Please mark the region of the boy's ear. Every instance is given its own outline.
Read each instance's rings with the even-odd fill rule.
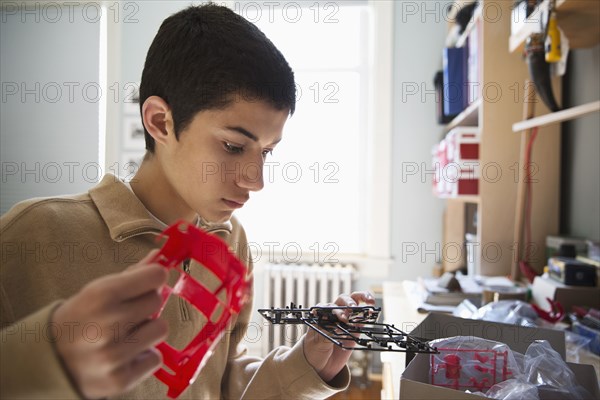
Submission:
[[[170,107],[166,101],[160,97],[156,96],[150,96],[145,101],[142,107],[142,116],[144,125],[149,134],[152,136],[157,144],[166,144],[170,136],[175,139],[174,130],[174,124]]]

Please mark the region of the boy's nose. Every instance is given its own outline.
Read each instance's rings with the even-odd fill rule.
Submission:
[[[258,191],[262,190],[264,186],[263,173],[263,162],[262,160],[259,162],[251,162],[246,164],[242,166],[237,183],[239,187],[252,191]]]

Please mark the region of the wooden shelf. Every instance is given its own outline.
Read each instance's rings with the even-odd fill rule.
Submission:
[[[535,127],[539,127],[556,123],[558,123],[573,119],[587,114],[600,111],[600,101],[597,101],[589,103],[548,114],[515,123],[512,127],[513,132],[521,132]]]
[[[450,130],[456,127],[466,126],[467,127],[473,127],[478,126],[478,121],[479,109],[483,99],[479,98],[471,104],[451,121],[450,123],[446,125],[446,129]]]
[[[455,201],[465,203],[474,203],[479,204],[481,198],[477,195],[461,195],[463,196],[451,197],[444,198],[451,201]]]
[[[557,0],[556,7],[558,22],[559,27],[563,30],[569,41],[569,48],[581,48],[592,47],[600,42],[600,25],[598,22],[600,19],[600,1],[594,0]],[[525,22],[524,26],[515,34],[509,38],[509,50],[511,53],[516,52],[523,52],[526,39],[534,32],[540,32],[540,18],[547,18],[547,13],[549,5],[549,0],[544,0],[536,9]]]
[[[477,273],[489,276],[510,274],[513,263],[513,255],[511,251],[515,228],[515,219],[506,217],[516,213],[517,186],[512,172],[521,171],[513,166],[519,166],[519,145],[525,135],[510,135],[514,123],[523,119],[523,106],[521,101],[505,95],[494,101],[482,98],[470,105],[444,128],[445,132],[456,127],[476,127],[480,130],[479,165],[495,167],[494,172],[490,169],[482,170],[478,188],[478,195],[468,195],[453,197],[443,197],[446,207],[443,219],[442,240],[444,244],[463,243],[465,239],[467,210],[471,214],[476,206],[478,240],[482,245],[492,244],[499,247],[493,258],[483,253],[483,246],[477,248],[476,255],[480,261],[477,268]],[[492,84],[506,89],[517,82],[524,82],[529,76],[526,66],[522,59],[506,51],[510,37],[512,0],[480,0],[483,12],[481,17],[474,19],[473,27],[466,29],[461,41],[478,31],[480,81],[481,85]],[[559,125],[548,127],[536,141],[536,151],[531,159],[539,168],[539,179],[532,202],[531,220],[532,224],[531,241],[541,249],[547,235],[558,232],[559,180],[560,138]],[[464,253],[461,257],[442,257],[442,266],[447,272],[466,265]],[[560,82],[556,82],[555,93],[560,99],[561,91]],[[538,263],[532,264],[536,270],[541,270],[541,257]]]
[[[469,35],[477,23],[479,19],[483,17],[483,8],[480,4],[475,10],[472,17],[464,31],[458,39],[457,38],[456,47],[462,47],[464,46]]]
[[[456,21],[456,16],[458,11],[477,0],[454,0],[456,1],[452,2],[452,6],[448,6],[448,13],[446,17],[446,20],[451,23],[457,22]]]
[[[547,13],[549,2],[548,0],[544,0],[525,21],[521,29],[516,33],[509,37],[509,51],[512,53],[516,51],[523,53],[526,39],[533,33],[539,32],[541,31],[540,20]]]

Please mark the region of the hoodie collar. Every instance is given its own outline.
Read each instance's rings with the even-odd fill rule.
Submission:
[[[113,240],[120,242],[134,236],[145,234],[159,234],[163,229],[162,223],[152,216],[143,204],[132,191],[125,185],[121,179],[111,174],[106,174],[100,183],[89,191],[90,196],[107,226],[110,235]],[[210,232],[218,232],[231,233],[232,227],[230,222],[215,224],[209,223],[199,218],[199,227]]]

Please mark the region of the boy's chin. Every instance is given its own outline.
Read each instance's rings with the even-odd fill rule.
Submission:
[[[231,218],[233,213],[233,211],[220,211],[210,215],[202,216],[200,216],[202,222],[209,225],[214,224],[220,224],[228,222]]]

